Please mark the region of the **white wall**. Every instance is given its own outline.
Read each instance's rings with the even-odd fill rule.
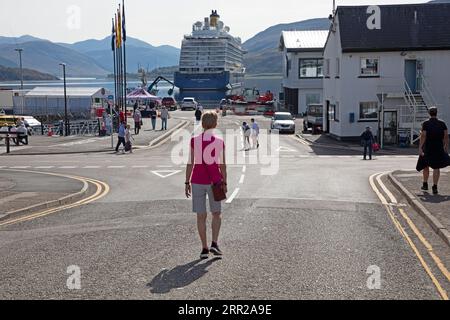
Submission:
[[[327,99],[332,103],[339,101],[340,109],[339,122],[330,121],[330,133],[339,137],[358,137],[367,125],[377,128],[378,120],[372,123],[359,121],[359,106],[360,102],[378,101],[377,93],[386,92],[396,92],[401,93],[404,89],[404,72],[405,60],[412,59],[424,60],[424,76],[427,81],[440,109],[440,118],[450,124],[450,51],[427,51],[407,52],[405,56],[398,52],[352,53],[342,54],[339,38],[339,31],[337,27],[337,32],[331,35],[324,54],[325,59],[330,59],[331,65],[331,77],[324,80],[324,106]],[[380,78],[360,78],[360,58],[379,58],[379,68]],[[336,57],[340,58],[341,63],[340,72],[340,79],[335,79],[334,74]],[[349,118],[350,113],[355,113],[355,123],[350,123]],[[432,101],[426,101],[430,106]]]

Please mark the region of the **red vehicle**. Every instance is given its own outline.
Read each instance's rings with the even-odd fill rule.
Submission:
[[[166,108],[171,111],[175,111],[179,108],[178,107],[176,100],[172,97],[166,97],[162,99],[162,105],[166,107]]]

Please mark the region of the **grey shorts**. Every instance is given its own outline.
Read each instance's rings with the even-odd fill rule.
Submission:
[[[193,211],[194,213],[201,214],[207,213],[206,201],[208,196],[210,207],[210,211],[213,213],[221,213],[222,209],[222,203],[214,200],[214,197],[211,185],[204,185],[192,184],[192,189]]]

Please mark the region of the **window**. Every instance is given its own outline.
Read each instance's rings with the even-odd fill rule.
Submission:
[[[306,99],[306,106],[309,106],[313,104],[320,104],[321,102],[321,98],[320,94],[307,94],[305,95]]]
[[[379,75],[379,59],[373,58],[361,58],[361,64],[360,69],[362,77],[363,76],[375,76]]]
[[[339,102],[334,103],[336,104],[330,104],[329,109],[329,116],[330,120],[335,121],[339,121]]]
[[[325,62],[325,66],[324,70],[325,68],[324,73],[325,77],[329,77],[330,75],[330,59],[326,59]]]
[[[323,77],[323,59],[300,59],[299,62],[299,78],[318,78]]]
[[[340,59],[338,58],[336,58],[336,77],[340,77]]]
[[[378,118],[378,103],[376,102],[361,102],[360,105],[360,120],[377,120]]]
[[[287,55],[286,56],[286,77],[288,78],[290,73],[291,67],[291,61]]]

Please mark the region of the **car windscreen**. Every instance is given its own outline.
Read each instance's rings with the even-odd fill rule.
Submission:
[[[293,120],[293,119],[292,115],[275,115],[275,120],[277,121],[292,120]]]

